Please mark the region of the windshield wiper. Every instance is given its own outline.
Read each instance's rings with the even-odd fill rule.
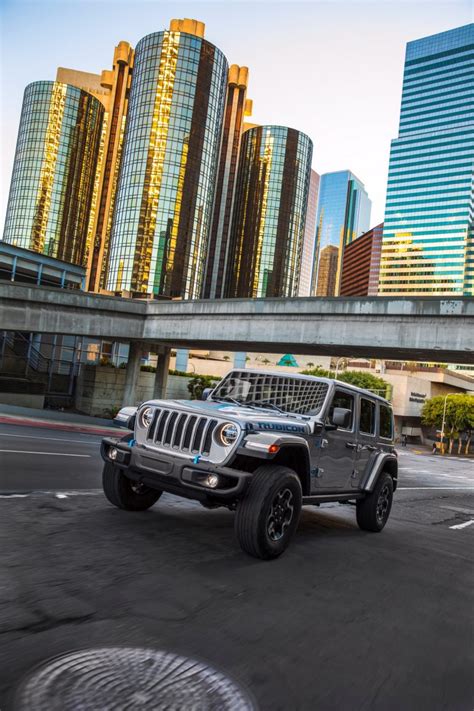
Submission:
[[[246,406],[253,407],[251,406],[256,407],[273,410],[283,414],[287,414],[284,410],[274,404],[269,402],[265,403],[257,401],[249,401],[242,403]]]
[[[230,402],[239,406],[243,404],[230,396],[212,396],[212,400],[214,401],[221,402]]]

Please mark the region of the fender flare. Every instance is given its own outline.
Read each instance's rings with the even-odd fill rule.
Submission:
[[[260,432],[250,431],[252,432],[246,433],[239,446],[240,453],[251,455],[258,451],[263,452],[268,452],[269,445],[277,445],[282,449],[286,446],[297,446],[305,449],[309,458],[309,448],[308,443],[304,438],[297,435],[287,434],[281,434],[277,432]]]
[[[368,473],[362,486],[362,490],[370,492],[372,491],[382,471],[387,471],[392,476],[395,492],[398,482],[398,460],[395,454],[386,452],[382,452],[377,455],[374,461],[371,468]]]

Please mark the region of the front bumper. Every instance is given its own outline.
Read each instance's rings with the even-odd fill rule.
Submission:
[[[103,438],[101,445],[101,455],[105,462],[111,463],[123,470],[124,474],[132,480],[157,489],[204,502],[215,502],[230,503],[242,496],[248,485],[251,473],[214,465],[210,462],[202,461],[196,464],[189,460],[136,446],[132,446],[128,443],[114,438]],[[219,485],[212,489],[203,483],[209,474],[216,474],[219,478]],[[117,449],[117,457],[113,460],[108,456],[111,448]]]

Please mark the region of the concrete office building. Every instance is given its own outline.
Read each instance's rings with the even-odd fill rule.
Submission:
[[[469,394],[474,398],[474,374],[468,375],[443,367],[433,365],[415,364],[410,365],[402,362],[390,361],[382,361],[378,363],[379,368],[371,368],[369,362],[355,360],[349,362],[347,366],[349,370],[359,370],[372,373],[386,381],[389,385],[392,393],[391,398],[394,414],[396,439],[400,442],[402,435],[406,435],[409,441],[427,443],[433,440],[434,430],[430,427],[423,425],[421,416],[423,407],[426,401],[433,397],[444,396],[451,394]]]
[[[379,276],[383,223],[373,228],[347,245],[344,250],[341,277],[340,296],[368,296],[377,294]]]

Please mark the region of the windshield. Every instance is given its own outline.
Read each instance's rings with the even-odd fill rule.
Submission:
[[[315,415],[319,413],[323,405],[328,389],[328,384],[315,379],[297,378],[287,375],[260,373],[252,371],[231,371],[218,385],[211,395],[212,399],[221,400],[258,407],[268,406],[272,410],[283,412],[308,415]]]

